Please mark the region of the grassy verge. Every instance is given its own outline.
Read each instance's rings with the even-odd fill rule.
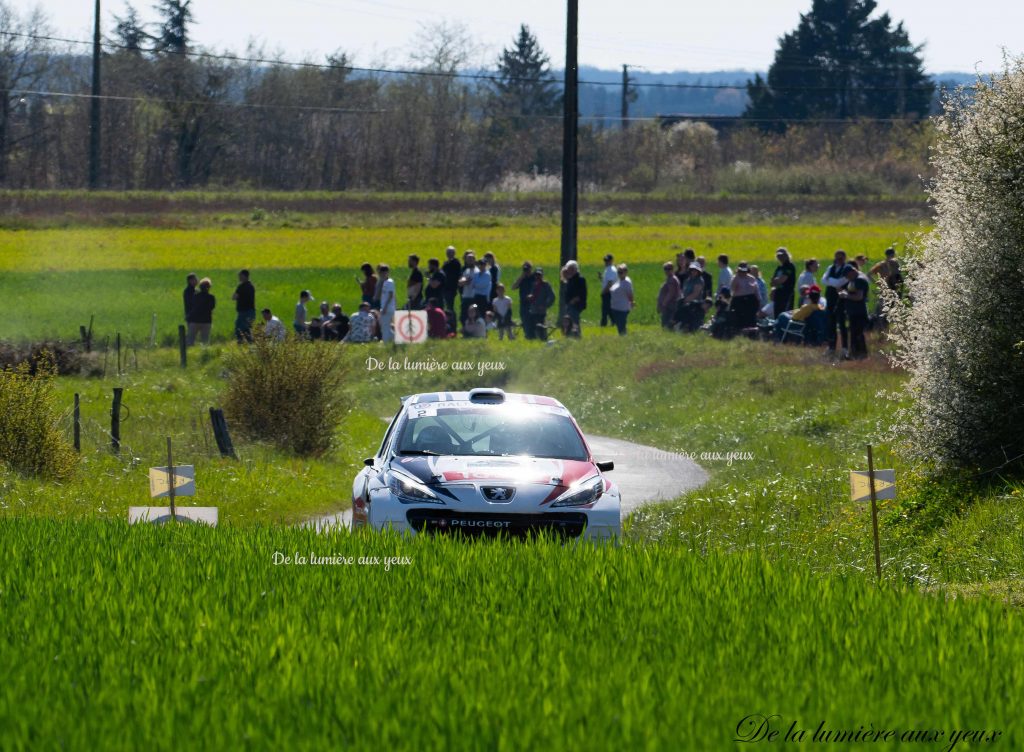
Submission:
[[[740,722],[752,714],[775,714],[779,739],[794,722],[806,749],[819,722],[828,730],[893,730],[888,743],[845,743],[843,749],[900,749],[899,735],[928,728],[943,733],[929,749],[975,749],[950,740],[966,729],[1000,733],[998,747],[1013,748],[1024,690],[1024,623],[1020,614],[988,601],[952,601],[774,565],[755,555],[698,557],[677,546],[468,545],[453,541],[331,534],[276,528],[128,528],[122,523],[70,523],[0,519],[0,556],[11,565],[0,569],[0,747],[7,749],[160,749],[187,738],[189,748],[406,749],[725,749],[752,730]],[[273,555],[353,557],[353,564],[273,565]],[[378,565],[358,564],[360,557],[378,557]],[[385,556],[406,560],[386,568]]]

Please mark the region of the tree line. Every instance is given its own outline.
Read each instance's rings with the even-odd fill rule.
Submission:
[[[398,74],[354,67],[350,56],[340,51],[319,62],[287,63],[255,46],[239,56],[219,54],[192,45],[192,0],[158,0],[155,22],[145,23],[130,5],[106,36],[102,58],[101,185],[111,189],[178,189],[200,187],[246,187],[264,189],[423,191],[556,188],[561,156],[561,87],[535,37],[524,24],[485,75],[465,76],[475,44],[463,28],[443,23],[425,29],[415,41],[410,67]],[[895,122],[857,121],[856,116],[893,114],[846,104],[848,124],[824,123],[833,114],[823,104],[837,98],[829,85],[786,84],[783,56],[764,79],[750,82],[750,126],[742,122],[714,128],[700,122],[639,121],[628,128],[583,122],[579,133],[580,180],[585,188],[647,190],[671,185],[695,191],[750,189],[757,170],[792,170],[796,167],[870,177],[863,184],[889,193],[918,189],[917,176],[926,172],[930,127],[909,116]],[[75,188],[88,183],[90,58],[57,39],[41,9],[21,14],[0,0],[0,186],[11,188]],[[907,69],[897,77],[913,84],[913,96],[888,97],[903,115],[921,114],[924,90]],[[787,106],[798,107],[804,123],[782,125]],[[864,19],[876,25],[863,38],[878,46],[885,29]],[[920,73],[915,51],[903,49],[903,59]],[[900,26],[889,41],[907,48],[906,34]],[[814,6],[836,4],[839,0],[815,0]]]

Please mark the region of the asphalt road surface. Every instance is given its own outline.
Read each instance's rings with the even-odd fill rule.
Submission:
[[[619,487],[622,499],[622,513],[623,519],[644,504],[668,501],[704,484],[708,478],[707,473],[697,464],[686,458],[649,447],[621,440],[588,435],[587,440],[597,461],[614,461],[615,469],[608,475]],[[330,526],[339,525],[350,526],[352,513],[351,508],[339,513],[314,519],[306,524],[315,526],[318,531]],[[352,479],[344,479],[350,484]]]

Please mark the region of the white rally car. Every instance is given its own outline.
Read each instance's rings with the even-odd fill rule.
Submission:
[[[412,532],[522,536],[543,531],[566,537],[609,538],[620,534],[620,496],[617,487],[602,474],[613,469],[613,462],[596,462],[574,419],[562,404],[550,397],[505,393],[499,389],[477,389],[467,392],[426,393],[403,398],[401,408],[389,425],[376,456],[365,460],[366,467],[356,476],[353,487],[353,525]]]

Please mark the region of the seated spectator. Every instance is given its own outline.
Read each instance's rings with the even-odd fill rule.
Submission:
[[[485,336],[489,336],[489,332],[497,330],[497,323],[493,311],[486,311],[484,315],[485,327]]]
[[[727,297],[720,295],[715,303],[715,312],[708,327],[710,335],[717,339],[730,339],[735,333],[733,325],[733,318]]]
[[[457,335],[458,318],[453,308],[446,308],[444,311],[446,322],[447,337],[451,338]]]
[[[492,309],[495,313],[499,340],[504,339],[507,334],[509,340],[514,339],[514,328],[512,320],[512,301],[511,297],[507,295],[503,284],[498,284],[496,290],[496,294],[492,302]]]
[[[807,296],[807,303],[803,305],[797,310],[793,312],[791,317],[793,321],[804,321],[810,317],[815,311],[824,311],[824,307],[821,302],[821,293],[820,289],[816,284],[809,288]]]
[[[329,322],[324,325],[324,339],[331,341],[343,341],[347,335],[349,330],[349,317],[345,316],[340,303],[335,303],[331,309],[331,318]]]
[[[324,323],[320,317],[315,317],[308,323],[306,333],[310,340],[318,340],[322,339],[323,333],[322,327]]]
[[[468,308],[466,321],[463,323],[462,332],[464,337],[469,338],[484,338],[486,334],[485,320],[479,316],[480,308],[474,303]]]
[[[270,308],[264,308],[261,313],[265,323],[264,328],[264,335],[280,343],[286,339],[286,330],[279,318],[273,315]]]
[[[433,297],[428,300],[426,309],[428,325],[427,328],[428,334],[428,338],[437,339],[444,339],[449,336],[448,321],[447,315],[441,307],[441,302],[437,297]]]
[[[375,317],[371,313],[371,307],[370,303],[366,301],[362,301],[357,312],[349,319],[349,330],[343,341],[349,343],[367,343],[373,341],[374,337],[374,331],[377,325]]]

